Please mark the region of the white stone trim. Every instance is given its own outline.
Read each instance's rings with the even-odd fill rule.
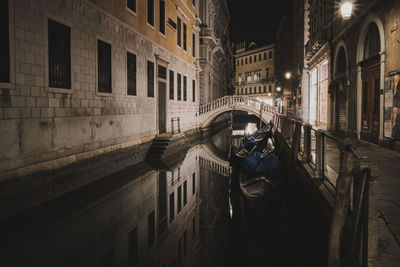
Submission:
[[[44,85],[46,92],[51,93],[74,94],[73,83],[74,69],[73,67],[75,62],[74,59],[74,28],[72,23],[54,15],[46,12],[43,14],[44,20],[44,35],[43,33],[44,39],[44,65],[45,75],[44,79],[45,83]],[[49,58],[48,35],[48,21],[49,19],[53,20],[70,28],[70,60],[71,64],[70,68],[71,68],[70,72],[71,76],[71,89],[65,88],[55,88],[49,86]]]
[[[15,82],[16,84],[15,77],[16,77],[15,72],[16,74],[15,65],[15,35],[14,31],[15,27],[15,17],[14,0],[9,0],[8,3],[9,25],[9,57],[10,65],[9,67],[10,71],[9,75],[10,81],[9,83],[4,83],[0,82],[0,88],[5,89],[15,89]]]
[[[375,23],[378,29],[380,36],[380,44],[381,48],[380,55],[380,89],[384,89],[385,75],[385,64],[386,58],[385,54],[386,49],[385,34],[383,24],[381,19],[376,13],[371,13],[365,18],[361,28],[358,42],[357,51],[357,64],[361,63],[364,59],[363,60],[364,52],[364,40],[365,40],[369,24],[371,23]],[[362,100],[362,85],[361,72],[361,68],[358,64],[357,70],[358,74],[357,75],[357,133],[358,139],[360,139],[361,127]],[[384,113],[384,96],[380,94],[380,121],[379,140],[383,140],[384,123],[383,119]]]

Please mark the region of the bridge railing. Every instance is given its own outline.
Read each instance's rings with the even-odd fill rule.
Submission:
[[[311,176],[317,184],[324,185],[334,196],[330,233],[328,257],[328,266],[359,266],[367,266],[368,261],[374,261],[377,251],[376,232],[370,235],[369,224],[376,226],[377,210],[374,202],[370,198],[376,194],[374,185],[378,175],[376,165],[357,154],[354,148],[354,142],[349,139],[340,139],[321,129],[316,130],[310,125],[276,114],[274,120],[280,134],[280,143],[278,147],[282,147],[282,142],[286,143],[290,149],[292,164],[307,164],[312,171]],[[348,217],[350,213],[350,222],[351,235],[345,237],[343,230]],[[344,255],[340,248],[347,242],[349,249]]]

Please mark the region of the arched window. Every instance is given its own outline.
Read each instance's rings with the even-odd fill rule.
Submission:
[[[341,73],[345,71],[346,69],[346,56],[345,51],[343,45],[339,50],[337,58],[337,62],[336,73]]]
[[[364,60],[376,55],[379,55],[379,53],[381,49],[380,38],[379,31],[376,24],[374,23],[370,23],[368,27],[367,33],[364,42],[364,53],[363,58]]]

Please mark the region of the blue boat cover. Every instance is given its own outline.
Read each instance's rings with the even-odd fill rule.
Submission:
[[[253,153],[252,153],[247,157],[243,160],[243,168],[246,169],[250,168],[251,169],[257,172],[262,173],[266,172],[271,170],[280,168],[280,161],[277,156],[272,153],[270,153],[261,158],[261,152],[255,152]]]

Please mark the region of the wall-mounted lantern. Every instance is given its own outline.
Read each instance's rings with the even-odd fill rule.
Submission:
[[[351,1],[344,1],[341,6],[341,13],[344,20],[348,20],[351,16],[353,5]]]

